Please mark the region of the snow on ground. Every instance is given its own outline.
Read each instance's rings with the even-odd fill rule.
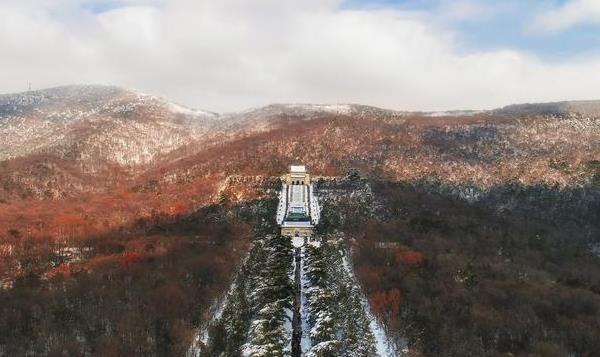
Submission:
[[[293,320],[294,310],[285,308],[287,318],[284,323],[284,331],[287,336],[293,336]],[[288,277],[291,282],[295,281],[296,266],[295,262],[295,258],[291,259],[292,269],[288,272]],[[285,350],[291,353],[292,347],[292,338],[290,338],[287,346]]]
[[[303,246],[304,244],[304,238],[300,237],[293,237],[292,240],[292,244],[294,247],[295,248],[299,248]]]
[[[238,283],[236,278],[231,284],[228,290],[222,298],[216,300],[209,309],[212,320],[210,321],[217,321],[221,318],[224,309],[228,302],[229,298],[237,287]],[[191,345],[186,354],[186,357],[195,357],[200,355],[201,347],[208,342],[208,329],[209,323],[197,330]],[[245,265],[248,259],[248,255],[241,261],[240,267]]]
[[[284,220],[286,212],[287,202],[287,185],[283,183],[281,191],[279,193],[279,200],[277,212],[276,217],[276,221],[278,224],[282,224]]]
[[[294,110],[314,112],[323,112],[339,114],[350,114],[353,109],[352,105],[346,104],[284,104],[283,106],[289,109]]]
[[[403,348],[400,352],[396,353],[399,349],[388,339],[383,328],[371,312],[370,306],[365,296],[361,294],[361,300],[365,314],[369,321],[369,326],[376,341],[376,347],[378,356],[383,357],[389,357],[404,356],[407,351]],[[343,266],[346,271],[353,280],[356,280],[353,270],[345,255],[343,258]]]
[[[443,111],[427,112],[423,112],[424,116],[431,117],[436,117],[455,116],[471,116],[479,114],[485,113],[485,111],[465,110],[463,111],[459,110],[455,110],[457,111]]]
[[[596,256],[600,258],[600,243],[595,243],[590,246],[590,251]]]
[[[319,248],[321,246],[321,242],[315,239],[309,239],[308,244],[316,248]]]
[[[196,109],[192,109],[169,101],[168,106],[169,110],[170,110],[174,113],[186,115],[190,116],[205,117],[217,118],[219,115],[215,113]]]
[[[286,307],[285,311],[287,318],[284,322],[283,326],[286,336],[292,336],[293,334],[293,323],[292,325],[293,317],[293,310]],[[290,338],[288,343],[284,351],[287,352],[291,353],[292,347],[292,339]]]
[[[186,357],[195,357],[200,355],[201,350],[201,346],[205,345],[208,341],[208,323],[207,325],[198,330],[193,339],[190,347],[186,354]],[[217,300],[210,309],[212,312],[212,321],[216,321],[220,319],[222,315],[224,308],[228,301],[228,298],[235,288],[237,284],[235,280],[231,285],[228,291],[225,295],[221,300]]]
[[[306,292],[311,288],[310,280],[307,278],[306,273],[304,266],[304,258],[305,250],[306,249],[302,248],[301,253],[301,288],[302,286],[301,295],[301,306],[300,310],[301,316],[302,333],[301,344],[301,349],[303,353],[307,352],[311,349],[312,345],[310,337],[309,311]]]
[[[320,220],[321,210],[318,200],[318,197],[315,195],[314,190],[314,184],[310,183],[309,188],[310,206],[311,218],[314,225],[318,225]]]

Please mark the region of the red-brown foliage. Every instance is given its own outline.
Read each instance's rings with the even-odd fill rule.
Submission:
[[[543,191],[544,197],[538,191],[518,197],[511,189],[505,195],[512,203],[514,212],[500,212],[481,203],[469,203],[451,196],[428,192],[416,185],[375,183],[374,190],[392,212],[403,212],[388,220],[376,220],[345,229],[353,237],[361,237],[353,246],[353,261],[358,278],[367,292],[373,311],[393,335],[409,341],[410,350],[426,356],[453,355],[519,355],[554,356],[567,355],[569,351],[577,351],[583,355],[592,355],[600,348],[598,336],[598,321],[588,318],[600,311],[598,291],[600,265],[596,257],[589,253],[585,238],[590,234],[597,234],[598,228],[579,199],[572,198],[573,192],[562,193]],[[548,197],[554,197],[563,204],[573,202],[578,205],[548,218]],[[578,218],[585,217],[586,227],[574,223],[570,209],[578,212]],[[392,288],[401,291],[398,305],[390,303]],[[517,214],[520,204],[527,208],[526,214]],[[400,307],[398,319],[394,319],[396,305]],[[538,199],[539,208],[530,204]]]
[[[103,355],[129,356],[141,353],[145,355],[184,355],[189,347],[195,327],[219,293],[224,292],[240,259],[247,251],[252,233],[252,222],[243,221],[220,206],[191,213],[195,219],[190,219],[157,213],[153,218],[104,235],[85,237],[81,240],[69,242],[73,246],[65,247],[48,239],[10,238],[21,246],[8,258],[18,260],[22,276],[15,276],[14,288],[2,291],[2,303],[0,307],[0,343],[7,347],[8,355],[23,355],[25,349],[35,350],[36,354],[45,355],[48,347],[67,355],[78,355],[81,348],[93,348]],[[86,326],[93,320],[104,321],[114,327],[110,332],[96,331],[88,333]],[[29,321],[19,316],[29,316],[34,310],[37,315],[35,331],[27,328]],[[72,224],[77,221],[75,216],[59,214],[59,222]],[[84,331],[86,342],[78,342],[73,334],[73,330]],[[68,340],[51,338],[58,332]],[[49,268],[57,260],[71,260]],[[67,279],[69,283],[57,284],[55,279]],[[138,195],[132,192],[130,200]],[[75,341],[72,347],[69,341]]]
[[[357,269],[356,273],[359,278],[359,280],[368,286],[372,289],[379,289],[382,284],[382,275],[385,269],[372,266],[362,266]]]
[[[383,319],[387,322],[397,319],[399,315],[400,309],[401,299],[401,295],[400,290],[396,288],[391,289],[386,291],[377,291],[370,294],[368,299],[372,308],[374,312],[379,318]]]
[[[401,250],[397,252],[395,257],[396,263],[404,265],[410,267],[416,267],[422,264],[423,260],[423,255],[420,253],[413,250],[407,249],[409,250]]]
[[[136,252],[125,252],[127,253],[123,253],[120,259],[120,264],[124,267],[128,267],[128,266],[136,264],[140,262],[144,259],[144,255],[142,253]]]
[[[71,275],[71,268],[70,264],[66,263],[62,263],[64,264],[61,264],[55,268],[47,272],[46,276],[49,278],[57,277],[59,276],[65,278],[69,278]]]
[[[180,202],[178,202],[174,204],[176,205],[171,206],[169,211],[170,214],[175,216],[180,215],[181,215],[187,212],[187,208],[184,203]]]

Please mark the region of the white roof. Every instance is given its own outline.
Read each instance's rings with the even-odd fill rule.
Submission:
[[[308,228],[313,227],[312,223],[309,221],[301,221],[297,222],[293,221],[285,221],[282,223],[282,227],[299,228]]]
[[[306,171],[306,167],[303,165],[291,165],[290,170],[290,172],[300,172],[305,173]]]

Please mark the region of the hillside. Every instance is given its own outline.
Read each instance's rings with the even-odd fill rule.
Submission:
[[[563,114],[576,113],[589,116],[594,116],[596,117],[600,115],[600,100],[589,100],[587,101],[568,101],[549,103],[535,103],[511,105],[505,107],[497,110],[494,112],[501,113],[506,113],[515,115],[538,114]]]
[[[292,256],[276,252],[281,248],[273,221],[279,177],[291,163],[304,163],[318,180],[317,193],[324,206],[318,237],[331,254],[324,257],[321,250],[307,251],[307,261],[324,265],[313,284],[344,301],[345,306],[360,306],[352,271],[389,337],[416,355],[487,355],[592,356],[598,349],[600,294],[598,245],[600,234],[600,118],[598,101],[516,105],[490,111],[424,113],[395,111],[354,104],[274,104],[237,113],[213,113],[185,108],[164,99],[114,87],[74,86],[0,96],[0,355],[185,355],[198,331],[219,316],[218,309],[232,282],[239,282],[212,329],[209,351],[259,351],[266,340],[251,333],[251,318],[266,324],[269,318],[258,301],[269,301],[281,311],[288,307],[290,294],[286,280]],[[317,309],[344,325],[337,332],[353,338],[361,333],[343,311],[319,303],[320,298],[311,296]],[[323,348],[372,350],[374,342],[330,344],[336,337],[329,330],[316,334]],[[281,300],[263,293],[270,278],[282,283]],[[286,331],[285,314],[270,321],[278,331]],[[276,345],[288,343],[282,335],[267,338]],[[266,262],[274,263],[272,277],[262,270]],[[366,326],[365,314],[354,312],[357,321]],[[257,300],[245,300],[255,290]],[[341,262],[352,263],[340,270]]]
[[[0,160],[4,160],[34,154],[44,153],[56,155],[63,159],[72,159],[80,161],[103,161],[124,165],[137,165],[146,163],[158,155],[172,150],[188,142],[206,132],[216,117],[216,114],[189,110],[156,97],[113,87],[87,86],[71,86],[11,95],[0,96],[0,110],[2,143]]]
[[[259,175],[280,172],[292,161],[305,161],[318,175],[342,174],[352,167],[371,176],[396,180],[434,178],[454,183],[468,182],[487,187],[510,179],[528,184],[539,183],[554,185],[584,184],[594,179],[594,161],[598,159],[600,130],[597,102],[572,102],[511,106],[491,112],[429,113],[398,112],[359,105],[324,105],[278,104],[237,113],[218,114],[191,110],[156,97],[112,87],[72,86],[0,97],[0,151],[2,187],[0,198],[57,198],[90,191],[98,192],[125,183],[129,185],[145,180],[187,180],[206,173]]]
[[[0,195],[4,200],[17,197],[48,198],[58,198],[91,191],[99,191],[128,178],[139,169],[163,155],[206,134],[215,123],[216,114],[190,110],[156,97],[113,87],[89,86],[71,86],[11,95],[0,96],[0,154],[2,187]]]

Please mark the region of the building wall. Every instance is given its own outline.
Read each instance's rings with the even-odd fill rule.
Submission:
[[[314,232],[314,228],[310,227],[282,227],[281,230],[281,235],[286,236],[296,236],[296,234],[301,237],[308,237],[312,236]]]
[[[310,203],[307,196],[310,183],[311,185],[310,176],[306,171],[304,166],[291,167],[295,171],[291,171],[283,176],[282,178],[286,185],[306,185],[301,188],[297,186],[294,186],[294,191],[290,190],[289,192],[296,192],[295,199],[291,198],[288,192],[287,200],[289,205],[303,203],[305,207],[305,211],[308,215]],[[292,237],[297,235],[301,237],[311,237],[314,232],[314,228],[308,225],[307,226],[293,227],[281,227],[281,236],[288,236]],[[304,199],[302,202],[298,202],[297,192],[299,189],[303,189],[303,195]],[[285,185],[281,195],[283,195],[286,188]],[[285,221],[280,224],[285,225]]]
[[[307,173],[290,173],[285,175],[285,180],[286,184],[290,185],[299,183],[306,185],[310,184],[310,175]]]

